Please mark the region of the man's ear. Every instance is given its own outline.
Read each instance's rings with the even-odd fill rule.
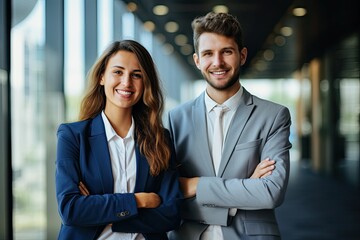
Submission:
[[[247,57],[247,48],[245,47],[243,47],[240,52],[240,58],[241,58],[240,62],[241,66],[245,64]]]
[[[193,59],[195,64],[200,71],[200,69],[199,58],[197,54],[195,52],[193,55]]]

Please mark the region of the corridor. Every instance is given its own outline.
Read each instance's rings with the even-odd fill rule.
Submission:
[[[359,188],[347,184],[343,181],[314,173],[300,161],[293,161],[291,166],[290,179],[286,196],[285,201],[282,206],[277,209],[277,215],[283,240],[356,240],[360,239],[360,193]]]

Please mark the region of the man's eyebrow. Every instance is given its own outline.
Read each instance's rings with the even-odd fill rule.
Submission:
[[[236,48],[234,47],[230,46],[228,47],[224,47],[223,50],[225,50],[229,49],[234,50]]]
[[[229,46],[230,47],[225,47],[221,49],[221,51],[226,50],[235,50],[235,47]],[[205,49],[201,51],[199,52],[201,53],[211,52],[214,50],[210,49]]]
[[[200,51],[200,53],[211,52],[213,50],[209,49],[205,49],[205,50]]]

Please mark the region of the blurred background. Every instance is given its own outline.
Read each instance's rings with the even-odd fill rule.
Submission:
[[[360,239],[360,199],[359,130],[360,108],[359,47],[359,0],[206,0],[173,0],[169,1],[149,0],[0,0],[0,226],[0,239],[35,240],[56,239],[60,224],[55,196],[54,178],[56,154],[56,131],[60,122],[77,121],[80,101],[86,86],[86,73],[97,57],[111,41],[121,39],[133,39],[142,43],[152,55],[159,71],[166,97],[166,112],[175,106],[197,96],[204,88],[204,82],[192,59],[193,50],[191,20],[210,11],[229,12],[237,17],[245,30],[245,43],[249,52],[248,60],[241,73],[241,83],[251,93],[287,106],[293,115],[290,139],[292,143],[290,180],[284,204],[276,211],[283,239],[315,240],[324,239]]]

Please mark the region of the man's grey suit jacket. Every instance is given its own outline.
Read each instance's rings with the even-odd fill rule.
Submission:
[[[225,140],[219,172],[217,178],[214,170],[207,135],[206,107],[204,101],[204,93],[195,99],[172,110],[169,114],[169,129],[174,143],[180,176],[187,177],[201,177],[198,184],[196,197],[186,200],[182,209],[183,222],[179,230],[169,233],[170,239],[183,240],[198,239],[209,224],[221,225],[225,240],[242,239],[280,239],[280,234],[274,211],[283,201],[289,177],[289,150],[291,146],[289,139],[291,120],[289,110],[285,107],[275,103],[261,99],[252,95],[244,89],[240,104],[231,123]],[[267,158],[276,160],[275,169],[270,176],[259,179],[249,179],[259,162]],[[229,216],[229,208],[238,208],[236,216]]]

